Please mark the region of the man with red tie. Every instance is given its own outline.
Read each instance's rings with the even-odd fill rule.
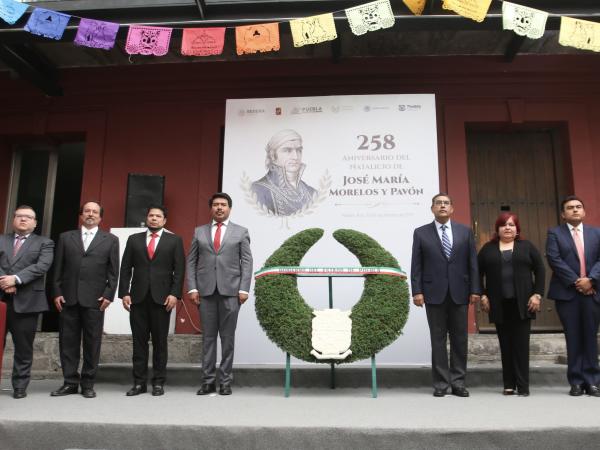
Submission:
[[[561,216],[566,223],[548,231],[546,246],[546,257],[553,272],[547,297],[555,301],[556,309],[564,329],[567,347],[567,377],[571,387],[569,394],[573,396],[581,396],[585,391],[589,396],[600,397],[600,370],[598,362],[598,349],[597,336],[600,320],[600,229],[583,224],[585,213],[583,201],[575,196],[567,196],[561,204]]]
[[[168,354],[167,341],[171,312],[181,297],[185,266],[185,257],[182,238],[164,229],[167,219],[167,209],[163,206],[153,205],[148,208],[146,220],[147,230],[130,236],[126,244],[121,264],[119,290],[119,297],[122,298],[124,308],[129,311],[133,342],[133,371],[134,385],[125,395],[134,396],[147,392],[147,379],[149,350],[148,339],[152,337],[153,353],[153,361],[152,396],[163,396]]]
[[[215,193],[208,202],[211,212],[212,221],[195,229],[190,251],[187,258],[187,282],[191,300],[199,306],[203,331],[202,382],[198,395],[206,395],[216,391],[216,365],[217,335],[221,340],[221,362],[219,368],[219,395],[228,395],[232,393],[231,387],[236,325],[240,306],[247,300],[252,277],[252,259],[249,234],[247,229],[228,220],[232,204],[232,198],[226,193]]]

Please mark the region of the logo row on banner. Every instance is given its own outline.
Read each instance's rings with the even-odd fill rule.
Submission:
[[[71,18],[79,18],[80,22],[74,42],[77,45],[108,50],[114,46],[120,24],[78,17],[46,9],[34,7],[24,29],[33,34],[60,41]],[[392,27],[396,22],[389,0],[378,0],[344,10],[352,32],[356,35]],[[130,25],[125,48],[128,54],[136,54],[162,56],[168,54],[173,28],[135,25]],[[544,35],[548,12],[503,1],[503,28],[532,39],[540,38]],[[249,53],[276,51],[280,49],[279,22],[235,27],[236,49],[238,55]],[[337,39],[333,13],[327,13],[289,21],[294,45],[299,47]],[[188,56],[202,56],[219,55],[223,51],[226,27],[206,28],[183,28],[181,54]],[[600,51],[600,23],[562,16],[559,37],[559,44],[587,50]],[[443,0],[443,8],[479,22],[484,20],[493,0]],[[29,6],[14,0],[0,0],[0,18],[12,26],[23,16]],[[402,0],[414,15],[421,15],[427,0]]]

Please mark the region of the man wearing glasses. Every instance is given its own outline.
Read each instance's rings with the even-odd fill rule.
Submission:
[[[450,221],[453,210],[452,199],[445,192],[433,196],[431,210],[436,220],[414,230],[411,269],[411,284],[414,304],[419,307],[425,306],[430,332],[432,351],[432,369],[434,397],[444,397],[450,387],[453,396],[468,397],[469,393],[465,386],[468,341],[467,330],[468,304],[479,301],[480,287],[477,257],[473,233],[467,226]],[[450,339],[450,363],[447,352],[447,335]]]
[[[14,354],[12,375],[13,397],[17,399],[26,397],[26,390],[29,383],[33,356],[33,346],[39,313],[48,310],[48,304],[46,299],[44,278],[52,263],[54,244],[52,240],[32,233],[37,225],[35,212],[31,207],[23,205],[18,207],[14,213],[13,232],[0,235],[0,297],[7,305],[7,331],[10,331],[14,345]]]

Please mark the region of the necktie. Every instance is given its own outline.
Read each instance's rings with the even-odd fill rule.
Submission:
[[[580,277],[586,277],[585,255],[584,250],[583,243],[580,236],[578,228],[573,228],[573,237],[577,251],[580,263]]]
[[[90,238],[92,233],[90,231],[86,231],[82,234],[84,234],[83,241],[83,245],[84,251],[87,251],[88,248],[91,240]]]
[[[214,240],[214,248],[216,252],[218,252],[221,244],[221,228],[223,224],[221,223],[217,223],[217,229],[215,233]]]
[[[153,233],[152,232],[150,241],[147,248],[149,259],[153,259],[155,253],[156,241],[157,236],[158,238],[158,233]]]
[[[25,236],[17,236],[14,244],[13,251],[13,257],[16,256],[23,243],[26,238]]]
[[[442,243],[443,251],[447,259],[451,258],[450,257],[452,247],[448,236],[446,232],[447,226],[448,225],[443,225],[441,226],[442,232]]]

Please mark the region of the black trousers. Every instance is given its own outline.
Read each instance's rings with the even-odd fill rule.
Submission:
[[[153,351],[153,373],[152,384],[162,386],[166,379],[166,369],[168,357],[168,347],[167,342],[170,320],[170,312],[166,311],[165,306],[154,302],[150,295],[147,295],[143,302],[131,305],[130,320],[133,342],[133,376],[135,384],[146,385],[148,376],[149,342],[151,336]]]
[[[432,369],[433,387],[437,389],[446,389],[450,386],[455,387],[465,387],[468,344],[467,326],[468,318],[468,304],[455,304],[448,293],[443,304],[425,304],[430,333],[432,352]],[[448,335],[450,339],[450,360],[448,359],[447,344]]]
[[[502,323],[495,323],[496,328],[500,345],[504,388],[507,389],[517,389],[522,392],[529,392],[529,354],[531,319],[521,319],[516,299],[504,299],[501,305],[503,310],[502,317]]]
[[[33,359],[33,345],[37,328],[38,317],[39,313],[19,313],[14,310],[13,299],[11,297],[6,300],[7,309],[5,339],[7,333],[10,331],[14,346],[14,352],[12,376],[12,385],[14,389],[26,389],[29,383],[31,370]]]
[[[555,301],[556,309],[564,329],[567,349],[567,360],[568,364],[567,377],[570,384],[588,386],[600,384],[600,369],[598,361],[598,349],[597,336],[600,323],[600,305],[590,296],[578,294],[570,301]]]
[[[85,388],[93,387],[100,357],[100,353],[104,319],[104,312],[97,308],[87,308],[78,304],[70,306],[64,306],[59,315],[59,341],[61,362],[65,384],[80,385]],[[79,368],[81,347],[83,351],[83,362],[80,375]]]

